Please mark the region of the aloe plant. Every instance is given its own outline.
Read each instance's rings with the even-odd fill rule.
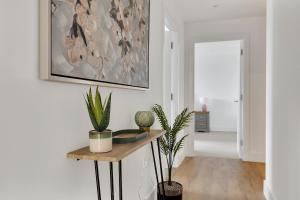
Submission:
[[[161,106],[156,104],[153,108],[153,112],[157,115],[158,118],[162,128],[166,131],[166,134],[160,139],[161,149],[166,158],[168,167],[168,184],[171,185],[172,177],[172,171],[174,163],[175,158],[177,154],[183,146],[185,140],[188,135],[185,135],[179,138],[178,136],[179,132],[189,125],[193,112],[188,112],[188,108],[185,108],[176,118],[174,122],[173,126],[169,124],[168,120]]]
[[[101,95],[99,91],[99,90],[98,86],[96,89],[95,96],[93,96],[91,87],[86,95],[85,99],[90,119],[93,126],[96,131],[101,132],[107,129],[108,126],[110,122],[111,101],[111,93],[105,100],[103,105],[102,102]]]

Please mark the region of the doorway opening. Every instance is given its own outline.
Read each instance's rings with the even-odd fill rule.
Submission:
[[[197,155],[211,156],[233,158],[242,158],[242,153],[241,144],[243,140],[243,122],[242,118],[243,114],[243,86],[242,82],[243,66],[243,41],[238,40],[232,41],[225,41],[198,43],[194,45],[194,94],[195,128],[194,150]]]

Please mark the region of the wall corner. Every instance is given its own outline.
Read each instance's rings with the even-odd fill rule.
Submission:
[[[264,198],[265,196],[266,200],[276,200],[273,195],[271,190],[266,180],[264,180],[263,188],[264,186],[263,190]]]

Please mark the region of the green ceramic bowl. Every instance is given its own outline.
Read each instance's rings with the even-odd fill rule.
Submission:
[[[153,113],[150,111],[140,111],[138,112],[137,112],[135,116],[135,120],[136,124],[140,127],[151,127],[154,123],[155,119]]]

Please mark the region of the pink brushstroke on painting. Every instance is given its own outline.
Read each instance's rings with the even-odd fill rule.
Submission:
[[[70,77],[89,79],[142,87],[149,87],[149,0],[52,0],[52,47],[52,73]]]

